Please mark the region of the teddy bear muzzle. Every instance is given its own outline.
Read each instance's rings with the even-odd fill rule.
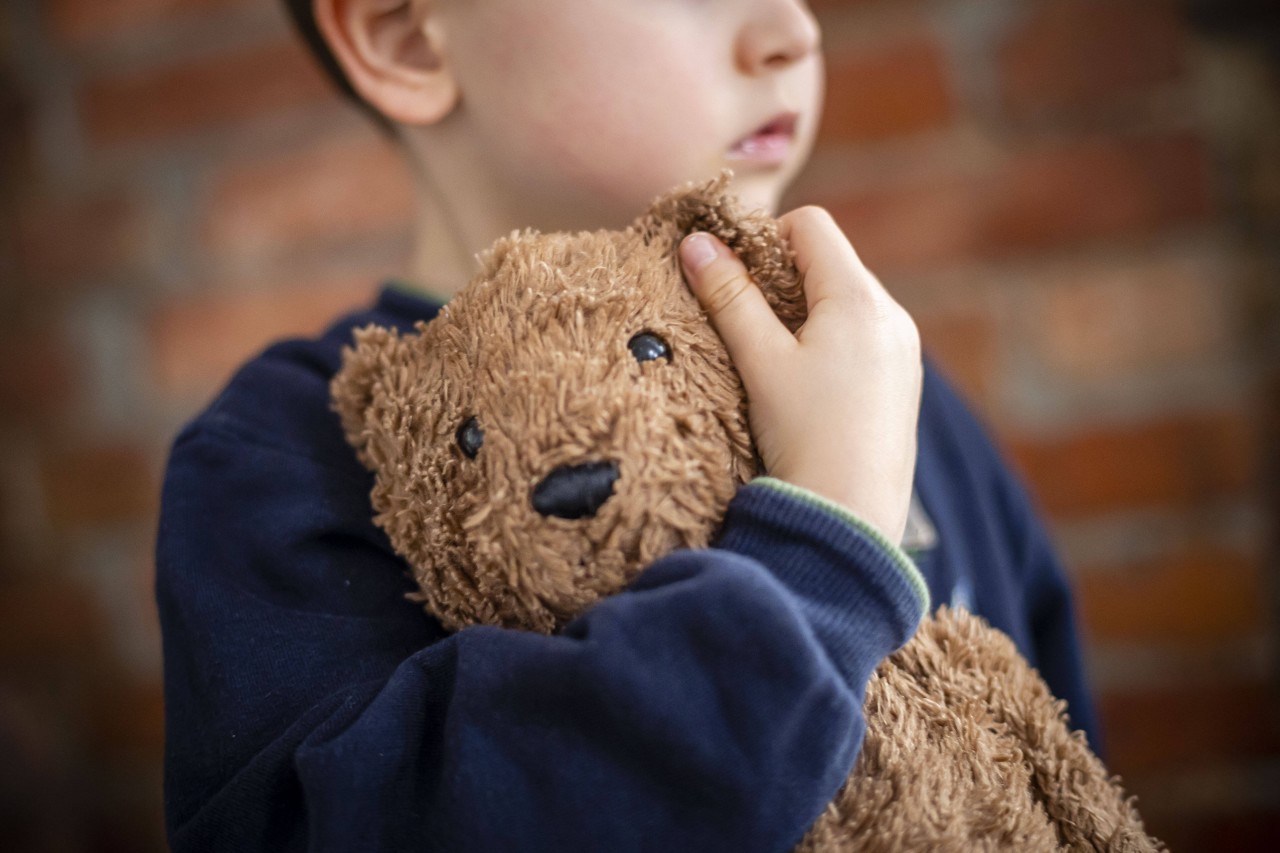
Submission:
[[[568,519],[592,518],[613,493],[614,486],[619,476],[618,463],[608,460],[568,465],[562,465],[554,469],[535,486],[532,493],[533,508],[542,515]]]

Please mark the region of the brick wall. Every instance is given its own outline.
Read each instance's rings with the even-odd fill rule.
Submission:
[[[1242,30],[1187,15],[1173,0],[827,0],[817,2],[829,55],[829,107],[815,160],[791,196],[831,207],[865,258],[918,319],[927,348],[969,396],[1029,480],[1080,591],[1090,673],[1100,695],[1112,768],[1126,778],[1152,828],[1181,850],[1271,849],[1280,834],[1280,705],[1277,701],[1277,438],[1280,434],[1280,105],[1276,64],[1247,18]],[[0,768],[0,840],[9,850],[161,849],[159,649],[150,585],[158,485],[168,441],[241,360],[278,335],[311,332],[405,262],[412,209],[405,169],[360,116],[334,98],[297,44],[273,0],[13,0],[0,9],[0,281]]]

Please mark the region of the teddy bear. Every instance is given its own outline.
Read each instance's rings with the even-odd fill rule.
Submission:
[[[417,580],[416,600],[449,631],[484,624],[552,634],[603,597],[622,591],[646,566],[674,549],[710,546],[736,488],[762,472],[748,426],[746,396],[724,346],[683,281],[675,250],[694,229],[713,233],[737,253],[783,323],[794,332],[805,321],[803,282],[774,218],[740,209],[727,171],[711,181],[684,185],[660,197],[625,229],[572,233],[512,232],[480,256],[482,270],[434,319],[407,335],[374,326],[359,330],[330,389],[346,438],[375,477],[371,500],[378,522]],[[1065,716],[1064,709],[1007,637],[968,612],[943,608],[923,621],[914,638],[880,665],[867,687],[864,742],[850,778],[796,848],[803,851],[888,850],[1060,849],[1163,850],[1145,831],[1135,807]]]

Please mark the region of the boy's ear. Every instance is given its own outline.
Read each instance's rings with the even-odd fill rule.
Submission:
[[[762,212],[744,213],[731,189],[732,171],[725,168],[716,178],[699,183],[691,182],[657,198],[648,211],[632,223],[631,230],[638,233],[646,244],[661,246],[677,253],[679,244],[688,234],[699,230],[713,234],[737,254],[783,323],[794,332],[803,323],[807,313],[801,278],[794,262],[794,253],[780,233],[777,220]]]
[[[426,125],[434,123],[452,111],[459,98],[459,90],[445,51],[444,35],[432,8],[434,0],[312,0],[316,24],[350,83],[363,99],[394,122],[407,125]]]

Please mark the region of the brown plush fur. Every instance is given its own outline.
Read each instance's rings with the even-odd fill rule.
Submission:
[[[356,350],[335,382],[334,393],[347,435],[378,476],[372,498],[379,522],[415,571],[429,610],[452,630],[477,622],[551,632],[603,596],[620,589],[643,567],[674,548],[705,546],[736,487],[756,473],[742,387],[724,348],[681,279],[674,250],[681,236],[696,228],[712,230],[751,262],[779,312],[797,324],[804,304],[796,271],[771,219],[744,220],[734,212],[724,177],[696,191],[665,197],[624,232],[517,233],[498,241],[483,259],[483,272],[416,335],[405,337],[377,328],[357,332]],[[617,461],[621,473],[613,496],[591,520],[543,518],[530,507],[533,486],[557,466],[603,460]],[[633,335],[648,331],[666,339],[674,358],[638,364],[626,346]],[[464,457],[454,438],[459,426],[474,415],[484,432],[484,446],[475,460]]]
[[[1136,809],[1090,749],[1082,732],[1070,732],[1063,703],[1054,699],[1042,679],[1018,653],[1011,640],[975,615],[942,607],[934,619],[926,619],[913,639],[878,668],[869,684],[865,708],[868,728],[852,777],[797,849],[807,851],[929,850],[934,851],[1019,850],[1079,850],[1144,851],[1164,849],[1146,834]]]
[[[347,438],[377,477],[372,499],[379,523],[415,573],[425,607],[451,630],[484,623],[551,633],[604,596],[620,591],[642,568],[674,548],[707,546],[736,488],[757,473],[741,384],[723,346],[681,278],[675,251],[681,238],[695,229],[713,232],[738,252],[784,322],[794,330],[804,321],[803,286],[774,219],[738,212],[725,176],[669,193],[625,230],[542,235],[528,230],[499,240],[482,259],[483,271],[430,322],[408,336],[373,327],[358,332],[332,390]],[[850,781],[801,843],[802,850],[1157,849],[1133,809],[1010,641],[973,616],[943,611],[876,671],[868,690],[866,738]],[[531,505],[532,490],[557,466],[605,461],[618,464],[613,493],[592,517],[571,520],[540,515]],[[661,336],[672,357],[637,363],[627,343],[641,331]],[[483,445],[473,459],[459,448],[458,429],[472,417],[484,431]]]

